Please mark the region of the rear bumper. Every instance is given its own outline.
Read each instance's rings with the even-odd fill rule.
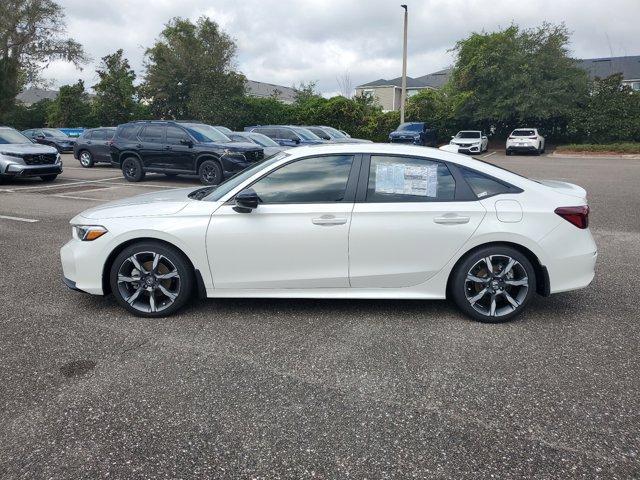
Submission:
[[[537,146],[532,145],[520,146],[515,146],[511,145],[506,147],[506,150],[510,152],[537,152],[538,150]]]
[[[56,164],[48,165],[31,165],[9,164],[1,174],[6,177],[16,178],[29,177],[34,177],[46,175],[59,175],[63,170],[61,162]]]

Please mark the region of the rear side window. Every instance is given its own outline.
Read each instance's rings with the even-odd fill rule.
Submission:
[[[372,155],[370,169],[366,201],[372,203],[417,202],[441,201],[454,200],[455,195],[455,181],[447,166],[443,163],[421,158]]]
[[[461,173],[475,195],[480,199],[495,195],[506,193],[516,193],[517,189],[474,170],[459,167]]]
[[[107,139],[107,135],[105,130],[96,130],[92,132],[92,139],[95,140],[105,140]]]
[[[85,139],[90,140],[94,139],[94,131],[87,131],[82,134],[82,138]]]
[[[148,125],[140,132],[139,136],[140,140],[147,142],[154,143],[163,143],[164,132],[165,128],[164,125]]]
[[[119,127],[117,132],[117,136],[124,139],[134,139],[139,129],[139,125],[132,124],[130,125],[126,125]]]

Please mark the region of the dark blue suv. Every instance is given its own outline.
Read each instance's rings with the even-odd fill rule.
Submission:
[[[404,122],[397,129],[389,134],[389,141],[392,143],[409,143],[417,145],[436,147],[437,145],[437,133],[435,129],[431,128],[424,122]]]
[[[254,126],[245,128],[245,131],[248,131],[260,133],[272,139],[282,146],[293,147],[304,145],[323,144],[328,143],[304,127],[280,125],[269,125],[267,126]]]

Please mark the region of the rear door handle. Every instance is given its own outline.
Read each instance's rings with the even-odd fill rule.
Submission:
[[[347,218],[338,218],[334,216],[323,216],[321,217],[312,219],[312,224],[323,226],[342,225],[347,223]]]
[[[168,145],[166,147],[165,145],[165,150],[172,150],[172,147]]]
[[[434,223],[443,224],[447,224],[451,225],[456,224],[465,224],[470,221],[470,217],[465,216],[453,215],[444,215],[446,216],[438,217],[434,218]]]

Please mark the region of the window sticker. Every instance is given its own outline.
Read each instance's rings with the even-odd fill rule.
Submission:
[[[418,166],[410,164],[394,163],[396,164],[380,164],[376,165],[376,170],[375,193],[396,194],[416,196],[437,197],[438,178],[437,173],[438,168],[437,164],[423,165]]]

